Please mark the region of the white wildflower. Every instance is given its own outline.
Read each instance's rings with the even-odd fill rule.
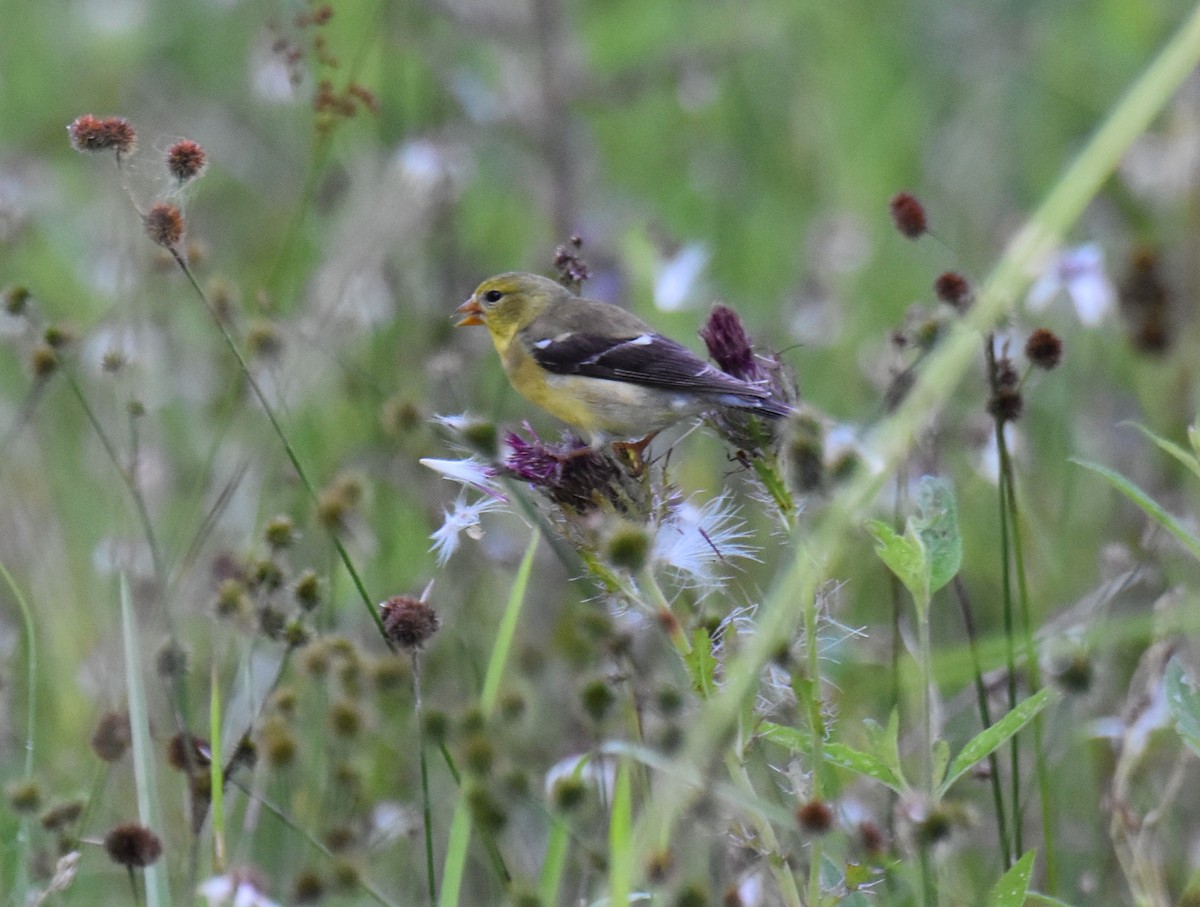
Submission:
[[[256,882],[251,873],[243,871],[232,871],[225,875],[213,877],[202,883],[196,892],[207,900],[209,907],[280,907],[277,903],[267,898],[260,889],[260,884]]]
[[[419,463],[439,473],[448,479],[478,489],[496,500],[505,501],[505,496],[500,492],[495,480],[495,473],[487,463],[475,456],[461,459],[449,459],[421,458]]]
[[[684,246],[672,257],[661,262],[656,268],[653,293],[656,306],[663,311],[677,311],[683,309],[692,296],[710,257],[707,249],[700,243]]]
[[[652,559],[670,568],[683,580],[698,587],[711,589],[721,585],[716,566],[735,558],[756,559],[756,550],[746,542],[752,535],[738,516],[738,510],[728,495],[723,494],[699,506],[685,500],[677,506],[656,532],[651,553]]]
[[[449,511],[445,511],[445,518],[442,526],[431,535],[433,551],[436,555],[439,566],[444,565],[454,553],[460,544],[459,535],[464,532],[473,539],[478,540],[484,535],[479,517],[484,513],[497,509],[502,506],[503,502],[493,498],[483,498],[475,502],[468,502],[461,496]]]
[[[1070,300],[1081,323],[1089,327],[1097,326],[1115,306],[1116,291],[1105,270],[1103,250],[1098,244],[1090,243],[1063,252],[1053,259],[1030,289],[1026,302],[1031,311],[1041,311],[1061,293],[1065,293]]]

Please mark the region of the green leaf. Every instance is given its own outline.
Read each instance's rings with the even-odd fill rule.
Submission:
[[[712,653],[713,640],[702,626],[693,631],[691,651],[684,657],[694,688],[706,699],[712,696],[715,689],[714,677],[717,663]]]
[[[960,570],[962,558],[962,540],[957,517],[957,508],[952,486],[947,480],[933,476],[925,476],[920,481],[917,497],[919,516],[909,522],[922,542],[928,561],[928,589],[930,596],[949,583]]]
[[[1052,702],[1059,698],[1059,693],[1049,688],[1043,688],[1020,703],[1003,717],[970,740],[953,760],[946,778],[939,787],[939,796],[944,795],[957,780],[973,766],[993,752],[1021,729]]]
[[[1146,427],[1136,423],[1128,422],[1121,424],[1128,424],[1135,428],[1156,445],[1192,472],[1196,477],[1200,479],[1200,461],[1195,454],[1186,450],[1179,445],[1155,433]],[[1193,436],[1196,428],[1192,427],[1189,431],[1189,440],[1194,447],[1196,442]]]
[[[935,787],[940,784],[945,775],[950,758],[950,747],[948,742],[943,739],[939,739],[934,743],[933,752],[932,775],[932,782]]]
[[[876,541],[875,552],[884,563],[901,581],[921,607],[928,601],[929,593],[930,563],[921,540],[912,529],[911,521],[902,537],[887,522],[872,519],[865,525]]]
[[[902,792],[906,790],[906,783],[898,768],[898,758],[890,765],[888,753],[895,752],[888,733],[872,722],[863,722],[875,725],[875,733],[870,735],[869,746],[878,747],[878,752],[863,751],[842,743],[828,742],[822,747],[826,763],[878,781],[895,791]],[[759,727],[759,736],[799,754],[808,756],[812,751],[812,737],[809,732],[764,721]]]
[[[1105,466],[1089,461],[1073,459],[1073,462],[1098,474],[1139,507],[1180,541],[1194,557],[1200,560],[1200,539],[1191,533],[1147,494],[1120,474]]]
[[[1031,850],[1024,854],[996,883],[991,890],[986,903],[988,907],[1023,907],[1034,862],[1035,852]]]
[[[1171,657],[1166,669],[1165,682],[1168,705],[1176,723],[1176,728],[1184,742],[1193,752],[1200,755],[1200,694],[1193,690],[1185,678],[1185,672],[1177,657]]]
[[[878,781],[898,793],[903,793],[906,789],[904,778],[876,754],[859,750],[844,744],[830,742],[825,744],[823,751],[827,762],[855,773]]]
[[[758,735],[762,738],[781,745],[795,753],[804,754],[811,752],[812,738],[808,731],[764,721],[759,726]]]

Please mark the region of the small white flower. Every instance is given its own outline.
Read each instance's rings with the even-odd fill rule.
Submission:
[[[504,502],[491,498],[483,498],[470,504],[461,496],[449,511],[445,511],[445,518],[442,526],[430,535],[433,542],[432,549],[436,556],[439,566],[444,565],[454,553],[460,544],[459,535],[464,532],[470,537],[477,540],[482,537],[483,531],[479,520],[481,514],[500,508]]]
[[[689,501],[680,503],[655,533],[650,557],[675,571],[680,578],[699,587],[712,588],[720,585],[716,566],[733,558],[756,558],[756,550],[745,542],[751,534],[738,516],[738,511],[728,495],[722,494],[698,507]]]
[[[1081,323],[1089,327],[1097,326],[1115,305],[1116,291],[1105,270],[1103,250],[1098,244],[1090,243],[1063,252],[1053,259],[1030,289],[1026,302],[1031,311],[1041,311],[1061,293],[1065,293],[1069,298]]]
[[[616,759],[602,754],[586,753],[566,757],[553,765],[546,773],[545,782],[546,795],[552,798],[558,784],[569,779],[576,779],[593,788],[606,800],[610,797],[615,785],[616,775]]]
[[[281,907],[277,903],[270,900],[261,892],[259,885],[252,877],[250,873],[239,871],[232,871],[226,875],[213,877],[202,883],[196,892],[207,900],[209,907]]]
[[[706,267],[709,257],[707,249],[700,243],[685,246],[674,255],[657,266],[653,291],[653,296],[656,306],[663,311],[677,311],[685,307]]]
[[[419,463],[441,474],[446,478],[477,489],[497,500],[502,501],[507,500],[497,487],[493,470],[486,462],[474,457],[461,459],[449,459],[421,458]]]

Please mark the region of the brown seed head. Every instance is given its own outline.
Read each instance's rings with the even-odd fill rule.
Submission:
[[[808,802],[800,805],[796,811],[797,820],[801,828],[810,834],[819,835],[825,834],[833,827],[834,819],[834,813],[828,803],[820,800],[811,800]]]
[[[900,233],[911,239],[917,239],[927,231],[927,223],[925,211],[922,205],[916,197],[907,192],[900,192],[893,196],[890,202],[890,211],[895,226]]]
[[[201,175],[206,165],[206,154],[202,146],[191,140],[185,139],[177,142],[168,149],[166,163],[169,173],[181,184]]]
[[[971,287],[966,278],[956,272],[948,271],[938,276],[934,283],[934,290],[938,299],[952,306],[961,312],[969,306],[971,299]]]
[[[136,144],[136,132],[128,121],[119,117],[100,118],[90,114],[85,114],[75,119],[67,128],[72,147],[81,152],[96,152],[112,150],[118,155],[132,152]]]
[[[1027,340],[1025,348],[1025,355],[1034,366],[1047,370],[1055,368],[1061,360],[1063,345],[1059,337],[1050,330],[1043,328],[1039,328],[1032,333]]]
[[[184,219],[178,207],[168,203],[160,202],[153,205],[143,218],[144,229],[153,242],[168,249],[175,247],[182,238],[184,231]]]
[[[126,823],[115,827],[105,836],[104,847],[113,861],[129,868],[142,868],[152,864],[162,855],[162,844],[157,835],[147,827],[134,823]]]
[[[115,762],[124,755],[131,743],[131,731],[128,713],[115,711],[103,714],[91,740],[91,746],[96,755],[105,762]]]
[[[439,628],[440,621],[435,611],[426,603],[412,596],[394,596],[383,603],[381,616],[388,639],[400,648],[411,650],[421,648]]]

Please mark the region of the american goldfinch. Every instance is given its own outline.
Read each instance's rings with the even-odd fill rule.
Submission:
[[[513,272],[486,279],[457,311],[457,326],[484,325],[488,330],[510,382],[524,397],[587,435],[591,443],[643,439],[632,447],[639,451],[658,432],[677,421],[729,407],[775,418],[791,414],[791,407],[771,397],[767,389],[723,373],[680,344],[657,333],[642,320],[618,306],[576,296],[555,281],[533,274]]]

